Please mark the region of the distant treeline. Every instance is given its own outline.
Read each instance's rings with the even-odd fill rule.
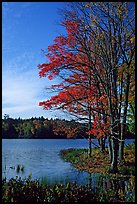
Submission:
[[[11,139],[19,138],[32,139],[53,139],[58,138],[62,139],[69,138],[82,138],[86,137],[87,139],[88,135],[86,133],[88,130],[88,124],[84,123],[80,123],[73,120],[69,121],[64,119],[63,120],[57,119],[50,119],[42,117],[33,117],[29,119],[21,119],[20,117],[17,119],[10,118],[8,115],[5,115],[3,120],[2,118],[2,138]],[[126,136],[126,138],[130,139],[134,138],[134,135],[129,132],[128,132]]]
[[[14,119],[6,116],[2,121],[2,138],[8,138],[6,139],[15,138],[31,138],[35,139],[35,138],[39,139],[64,138],[80,138],[87,137],[86,133],[87,129],[87,124],[76,122],[73,120],[70,121],[57,119],[48,119],[43,117],[33,117],[29,119],[20,119],[22,118]]]

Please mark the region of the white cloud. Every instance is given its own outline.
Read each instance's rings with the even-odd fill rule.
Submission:
[[[60,118],[72,119],[68,114],[64,114],[61,110],[52,111],[54,110],[43,110],[43,108],[38,106],[38,102],[49,99],[51,95],[54,95],[54,93],[48,94],[49,90],[47,91],[46,92],[45,87],[49,87],[52,83],[57,83],[56,79],[55,81],[50,81],[46,78],[39,78],[38,74],[37,63],[33,56],[30,58],[34,59],[32,60],[28,57],[32,55],[26,53],[14,59],[14,61],[10,60],[7,64],[3,64],[2,71],[2,115],[7,114],[14,118],[19,118],[17,117],[25,118],[38,117],[43,116],[46,118]]]
[[[38,106],[39,101],[41,101],[45,100],[49,98],[49,94],[47,94],[45,90],[45,86],[51,84],[47,78],[40,79],[38,75],[37,62],[34,60],[30,60],[30,55],[22,55],[12,61],[10,60],[7,64],[3,64],[2,71],[2,109],[3,114],[7,114],[12,115],[16,113],[20,116],[19,114],[24,114],[25,111],[27,115],[30,110],[31,117],[35,114],[37,113],[40,114],[45,112],[40,110],[42,110],[42,108]],[[41,111],[41,113],[38,112]]]

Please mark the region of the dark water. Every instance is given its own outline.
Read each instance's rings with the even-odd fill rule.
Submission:
[[[61,158],[59,154],[61,149],[76,148],[88,148],[88,144],[87,140],[81,139],[33,139],[3,139],[2,142],[2,177],[6,177],[7,180],[13,177],[18,176],[24,178],[25,176],[27,177],[31,174],[33,179],[46,178],[49,183],[56,183],[62,181],[62,182],[67,181],[76,181],[79,183],[87,183],[92,175],[92,182],[94,182],[94,174],[90,175],[87,172],[79,171],[73,167],[70,163],[66,162]],[[134,142],[134,140],[126,140],[125,144],[129,144]],[[97,140],[95,138],[93,143],[98,144]]]

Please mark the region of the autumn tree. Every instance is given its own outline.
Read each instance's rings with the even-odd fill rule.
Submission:
[[[39,65],[40,73],[39,71],[40,77],[47,76],[50,80],[54,77],[59,76],[61,80],[62,80],[60,84],[54,85],[51,88],[60,92],[48,100],[39,103],[40,107],[42,105],[45,109],[52,108],[58,108],[65,109],[69,112],[76,116],[80,116],[82,120],[87,120],[89,125],[89,130],[87,133],[89,136],[89,155],[91,155],[91,126],[92,114],[95,118],[95,112],[101,115],[102,111],[99,105],[100,96],[98,90],[99,85],[96,83],[96,79],[92,70],[91,71],[91,66],[96,64],[97,68],[99,65],[99,61],[96,62],[90,59],[92,54],[89,46],[91,46],[93,41],[89,41],[85,28],[77,17],[74,13],[70,13],[72,19],[64,20],[63,24],[66,28],[67,36],[59,36],[54,39],[54,44],[48,47],[48,54],[45,54],[49,60],[49,62]],[[101,129],[97,137],[102,137]]]
[[[134,13],[132,10],[135,4],[124,2],[95,2],[87,3],[80,2],[72,4],[73,11],[65,11],[64,18],[62,24],[66,29],[67,36],[59,36],[54,39],[54,44],[48,47],[48,52],[46,55],[49,61],[38,66],[40,70],[39,74],[41,78],[47,76],[50,80],[58,75],[62,83],[52,86],[53,90],[58,89],[59,93],[48,100],[39,103],[39,105],[46,109],[53,108],[59,108],[64,109],[87,120],[89,125],[89,131],[86,133],[89,134],[89,142],[90,156],[91,154],[91,134],[95,135],[98,139],[105,136],[108,138],[109,149],[109,153],[111,164],[111,168],[113,172],[118,172],[118,156],[121,161],[123,158],[124,138],[125,132],[127,111],[129,99],[129,92],[131,83],[134,73],[134,35]]]
[[[98,81],[102,86],[108,101],[108,108],[110,116],[110,135],[109,139],[111,139],[110,145],[112,146],[111,157],[112,162],[111,165],[112,170],[115,172],[117,171],[117,167],[118,155],[120,163],[123,159],[124,141],[124,136],[126,131],[127,111],[129,104],[130,88],[134,83],[134,72],[135,68],[134,64],[135,50],[134,38],[135,34],[135,24],[134,9],[135,7],[133,2],[93,2],[86,4],[80,2],[77,5],[77,11],[83,13],[84,19],[84,23],[90,35],[94,36],[94,46],[93,50],[94,52],[101,62],[104,71],[103,76],[105,77],[101,78],[102,74],[99,69],[92,67],[92,69],[97,75]]]

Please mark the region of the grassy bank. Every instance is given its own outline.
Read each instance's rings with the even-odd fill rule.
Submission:
[[[108,151],[107,147],[104,153],[100,152],[100,149],[98,148],[93,148],[92,151],[92,155],[90,158],[88,155],[88,149],[75,149],[71,148],[73,149],[66,149],[61,151],[60,153],[63,159],[67,161],[72,163],[74,166],[80,170],[82,170],[86,171],[90,173],[99,173],[104,174],[109,173],[110,162],[109,161],[108,155]],[[119,174],[122,175],[135,175],[135,144],[132,144],[125,147],[124,154],[125,161],[123,162],[125,163],[120,166],[119,167]]]

